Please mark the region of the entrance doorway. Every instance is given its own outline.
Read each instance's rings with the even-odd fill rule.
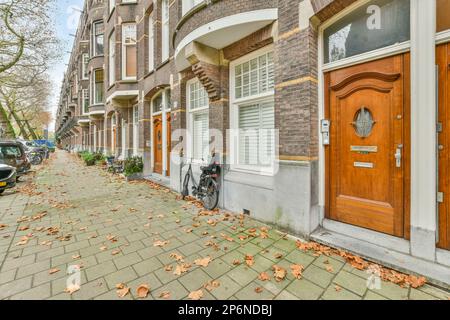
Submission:
[[[408,53],[324,73],[325,85],[325,117],[330,120],[330,143],[326,148],[326,214],[327,218],[399,237],[408,237],[409,219],[407,215],[409,211],[409,158],[410,152],[409,121],[409,53]]]

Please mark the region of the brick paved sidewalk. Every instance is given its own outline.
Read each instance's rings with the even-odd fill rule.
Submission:
[[[317,256],[311,251],[302,251],[297,248],[295,241],[274,230],[267,230],[267,238],[260,236],[267,229],[264,225],[246,218],[241,227],[238,219],[223,220],[224,215],[198,216],[199,209],[189,203],[177,199],[177,194],[142,183],[127,183],[95,167],[84,167],[75,156],[58,151],[49,164],[39,170],[35,177],[28,177],[29,182],[35,183],[35,190],[25,183],[18,184],[22,192],[9,191],[0,197],[0,224],[8,225],[0,229],[0,299],[137,299],[136,288],[145,283],[151,288],[147,299],[187,299],[190,292],[202,289],[204,299],[449,299],[450,293],[428,285],[418,289],[406,288],[387,282],[381,282],[381,289],[369,290],[366,285],[369,274],[354,268],[339,256]],[[67,268],[72,265],[81,265],[81,289],[72,294],[66,293]],[[285,278],[279,282],[274,279],[274,264],[287,270]],[[130,293],[122,298],[118,298],[116,286],[120,282],[130,288]],[[302,279],[296,279],[291,272],[291,265],[303,265]],[[205,266],[197,266],[194,261],[210,256],[213,260]],[[264,282],[257,277],[265,271],[271,279]],[[178,275],[174,274],[183,264],[188,271]],[[250,265],[251,256],[254,262],[250,267],[244,262],[247,254]],[[215,284],[207,289],[202,287],[214,280]],[[257,237],[252,237],[253,229],[256,228]],[[154,246],[158,240],[161,246]]]

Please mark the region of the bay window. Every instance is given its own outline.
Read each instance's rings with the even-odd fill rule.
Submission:
[[[103,54],[104,46],[104,34],[103,36],[104,30],[104,25],[102,21],[98,21],[93,23],[93,39],[92,44],[93,52],[93,56],[101,55]]]
[[[209,99],[206,91],[200,82],[196,79],[187,82],[187,96],[189,117],[188,118],[188,126],[190,137],[188,148],[189,157],[195,160],[200,160],[207,161],[209,154]]]
[[[149,72],[154,70],[154,26],[153,17],[151,16],[149,16],[148,21],[148,37],[149,41],[148,52]]]
[[[132,79],[136,79],[137,69],[137,53],[136,30],[136,24],[123,24],[122,27],[122,79],[128,80]]]
[[[94,88],[93,86],[94,97],[93,104],[101,104],[103,103],[104,93],[104,74],[103,69],[98,69],[94,71]]]
[[[270,170],[274,163],[275,157],[275,118],[274,95],[274,63],[272,46],[268,46],[230,63],[231,99],[231,107],[230,111],[232,134],[231,142],[232,162],[232,168],[255,171],[260,170]]]
[[[169,27],[169,0],[162,0],[162,36],[161,34],[162,42],[161,46],[162,54],[162,62],[166,61],[169,57],[169,44],[170,40]]]
[[[114,32],[110,35],[109,40],[109,84],[110,86],[114,84],[115,80],[115,56],[116,58],[115,49],[115,32]]]

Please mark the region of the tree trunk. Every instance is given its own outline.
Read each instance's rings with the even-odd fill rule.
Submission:
[[[13,127],[9,119],[8,114],[3,106],[0,101],[0,138],[15,139],[16,137]]]

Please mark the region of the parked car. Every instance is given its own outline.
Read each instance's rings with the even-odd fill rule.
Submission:
[[[34,140],[35,143],[40,146],[46,146],[51,153],[55,152],[56,148],[55,144],[52,142],[48,140]]]
[[[13,188],[16,184],[16,169],[13,167],[8,165],[2,164],[0,164],[0,194],[2,194],[6,189]]]
[[[41,164],[44,159],[48,158],[48,152],[49,152],[46,146],[40,146],[33,141],[29,141],[23,140],[18,139],[17,142],[21,143],[23,146],[27,155],[28,159],[32,165],[37,165]]]
[[[31,165],[27,158],[25,150],[21,143],[13,141],[0,141],[0,164],[4,164],[12,166],[16,168],[17,179],[28,172],[31,167]]]

